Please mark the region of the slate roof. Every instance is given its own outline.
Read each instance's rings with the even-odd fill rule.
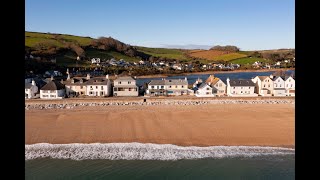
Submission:
[[[270,76],[258,76],[258,78],[262,81],[269,77]]]
[[[165,85],[188,85],[188,81],[187,81],[183,79],[168,79],[170,80],[165,80]]]
[[[86,85],[107,85],[111,83],[109,79],[107,79],[104,77],[96,77],[89,79],[86,83]]]
[[[198,87],[198,89],[201,89],[207,86],[207,84],[205,83],[201,83]],[[209,85],[209,87],[210,87],[210,86]]]
[[[25,89],[30,89],[32,85],[31,83],[25,83]]]
[[[40,89],[43,90],[60,90],[65,88],[64,84],[63,84],[59,81],[55,80],[51,80],[53,81],[50,81]]]
[[[165,80],[150,80],[152,81],[148,84],[151,85],[165,85]]]
[[[86,78],[82,77],[73,77],[75,78],[71,78],[71,79],[63,81],[63,84],[68,85],[72,85],[77,86],[86,85],[86,83],[88,80]],[[72,83],[72,79],[74,80],[74,83]],[[81,82],[82,79],[82,84]]]
[[[208,83],[210,82],[212,86],[213,85],[214,85],[221,79],[213,76],[215,75],[210,75],[205,82]]]
[[[255,84],[249,79],[239,79],[235,80],[230,80],[230,86],[255,86]]]
[[[135,81],[135,79],[130,76],[119,76],[121,77],[117,77],[115,80],[115,81],[120,80],[124,80],[124,81],[128,80]]]

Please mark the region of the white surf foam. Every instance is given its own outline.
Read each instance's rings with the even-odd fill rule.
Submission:
[[[81,144],[77,143],[69,144],[59,144],[37,143],[39,144],[25,145],[25,160],[41,158],[67,159],[78,160],[92,159],[127,160],[170,160],[189,159],[212,158],[237,157],[250,157],[268,155],[283,155],[294,154],[295,150],[290,148],[274,147],[248,146],[214,146],[204,147],[188,146],[186,147],[169,144],[133,143],[103,143]]]

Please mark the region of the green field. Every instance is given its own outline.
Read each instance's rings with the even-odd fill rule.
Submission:
[[[87,46],[91,44],[92,38],[86,37],[75,36],[71,35],[57,34],[52,34],[33,32],[25,32],[25,46],[30,47],[35,47],[36,44],[41,43],[47,44],[54,45],[58,47],[64,47],[63,41],[64,42],[75,42],[79,44],[81,46]]]
[[[115,51],[107,51],[95,49],[88,49],[84,52],[86,52],[86,56],[90,58],[94,58],[107,59],[115,58],[117,60],[123,59],[128,62],[136,62],[140,61],[140,59],[133,57],[128,56]]]
[[[247,64],[252,64],[257,61],[262,62],[271,62],[271,61],[266,59],[260,58],[256,58],[252,57],[252,58],[247,57],[245,58],[241,58],[230,61],[228,61],[234,64],[238,64],[242,65]]]
[[[153,56],[158,57],[163,57],[175,59],[180,60],[188,60],[189,58],[185,56],[183,51],[178,49],[174,49],[160,48],[154,48],[142,47],[136,46],[137,50]]]
[[[229,53],[231,54],[226,54],[219,56],[215,57],[214,60],[218,60],[229,61],[236,59],[247,57],[247,55],[238,53]]]

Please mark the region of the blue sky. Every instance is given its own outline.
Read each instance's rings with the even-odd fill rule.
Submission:
[[[103,36],[112,37],[128,44],[152,47],[196,46],[201,45],[210,47],[216,45],[235,45],[241,48],[241,50],[253,50],[287,48],[295,48],[295,4],[294,0],[49,0],[25,0],[25,30],[28,31],[70,34],[84,36],[89,36],[95,38]]]

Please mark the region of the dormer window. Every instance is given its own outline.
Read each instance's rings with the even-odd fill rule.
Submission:
[[[121,81],[119,81],[118,84],[121,84]]]
[[[128,84],[131,84],[131,81],[128,81]]]

